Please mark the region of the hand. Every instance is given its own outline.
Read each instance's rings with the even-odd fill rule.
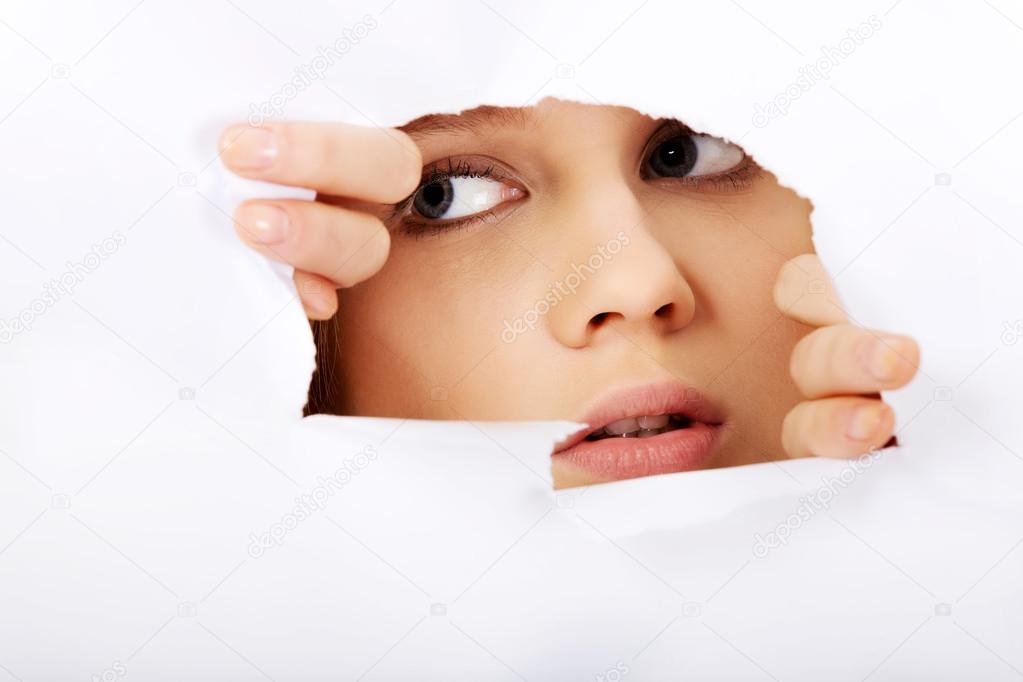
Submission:
[[[805,254],[786,262],[781,269],[774,291],[775,302],[785,315],[805,324],[817,327],[798,342],[792,353],[790,371],[797,387],[807,400],[796,405],[785,417],[782,433],[782,447],[792,457],[812,456],[853,457],[884,446],[892,436],[895,422],[893,409],[882,401],[878,392],[902,387],[912,379],[919,366],[919,347],[912,338],[861,328],[850,323],[834,292],[829,278],[816,255]]]
[[[411,194],[420,182],[422,167],[421,154],[413,141],[401,131],[336,123],[271,123],[257,127],[241,124],[230,127],[222,134],[219,145],[221,158],[230,170],[246,178],[313,189],[331,198],[380,203],[396,203]],[[389,254],[390,235],[378,216],[320,201],[278,199],[244,201],[235,212],[236,231],[245,242],[269,258],[293,265],[295,284],[307,315],[312,319],[328,319],[336,313],[338,304],[336,289],[355,285],[379,271]]]

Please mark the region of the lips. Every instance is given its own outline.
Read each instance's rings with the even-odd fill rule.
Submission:
[[[601,482],[698,469],[704,467],[710,459],[717,444],[724,420],[722,412],[696,390],[674,381],[640,386],[614,392],[602,398],[587,411],[581,420],[590,426],[576,433],[557,447],[552,456],[556,468],[568,465],[578,472],[571,477]]]

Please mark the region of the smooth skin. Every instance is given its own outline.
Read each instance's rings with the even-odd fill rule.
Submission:
[[[579,291],[586,304],[561,304],[548,315],[549,338],[511,344],[534,345],[534,357],[575,362],[579,352],[605,353],[592,359],[595,368],[645,354],[657,362],[618,367],[646,380],[652,367],[687,357],[694,363],[718,346],[745,353],[736,380],[723,382],[718,402],[733,400],[736,424],[748,423],[714,467],[758,461],[780,446],[788,456],[851,457],[887,444],[895,431],[895,415],[878,394],[908,384],[919,367],[919,348],[911,338],[850,325],[809,240],[808,204],[767,175],[748,196],[712,199],[668,198],[646,213],[651,229],[635,228],[631,250]],[[401,131],[334,123],[278,123],[255,128],[242,124],[225,130],[219,147],[224,164],[243,177],[317,190],[319,201],[257,200],[242,203],[235,216],[239,237],[267,257],[295,266],[295,284],[309,319],[326,321],[338,314],[345,336],[338,357],[346,382],[339,413],[465,419],[572,419],[578,413],[555,408],[566,402],[575,408],[583,397],[572,394],[547,404],[542,375],[518,394],[502,395],[501,379],[515,376],[528,357],[500,347],[484,364],[482,357],[493,342],[470,339],[470,323],[450,322],[462,335],[431,342],[429,317],[418,313],[457,291],[464,292],[466,306],[480,311],[500,299],[505,285],[466,271],[495,251],[482,230],[468,235],[413,239],[388,226],[382,206],[399,202],[418,188],[424,164],[460,150],[470,154],[491,143],[511,158],[531,140],[500,129],[484,137],[409,136]],[[542,137],[535,155],[551,154],[542,169],[525,173],[537,185],[547,181],[566,202],[537,217],[525,210],[512,228],[526,245],[531,229],[572,222],[568,214],[588,185],[616,181],[618,148],[639,146],[658,123],[632,110],[544,100],[529,134]],[[729,248],[700,248],[699,231],[681,246],[657,225],[669,226],[685,210],[709,216],[719,233],[737,221],[765,221],[764,231],[783,247],[770,252],[740,229],[733,257],[763,264],[741,282],[720,278],[721,262],[702,271],[694,251],[729,258]],[[572,148],[558,149],[558,141],[578,143],[593,139],[608,140],[587,151],[607,158],[580,169],[558,166]],[[427,370],[466,394],[464,401],[430,402]],[[759,344],[749,343],[771,317],[771,299],[786,321]],[[593,311],[612,311],[609,327],[644,353],[592,325]],[[646,277],[653,283],[624,299],[613,278],[626,276],[631,283]],[[670,366],[674,376],[718,379],[710,367]],[[715,333],[717,319],[752,319],[741,338],[736,323]],[[678,320],[665,322],[649,314],[670,302]],[[519,266],[494,260],[486,270],[496,274]],[[481,366],[457,366],[450,357],[462,354]],[[521,300],[503,312],[504,318],[522,310]],[[417,281],[417,273],[432,268],[433,279]],[[638,182],[633,195],[653,190]],[[577,130],[586,130],[589,137],[572,140]],[[760,202],[743,213],[741,202]],[[613,207],[629,205],[623,193]],[[435,300],[423,289],[440,289]],[[736,336],[715,341],[713,333]],[[623,184],[634,182],[622,171]]]

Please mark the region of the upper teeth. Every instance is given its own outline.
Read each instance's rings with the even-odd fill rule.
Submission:
[[[646,415],[618,420],[590,434],[587,438],[594,439],[611,436],[644,438],[688,425],[688,418],[672,415]]]

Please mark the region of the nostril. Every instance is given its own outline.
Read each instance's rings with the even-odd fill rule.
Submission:
[[[667,303],[659,308],[654,313],[655,317],[665,318],[670,317],[673,311],[674,303]]]
[[[602,325],[606,320],[609,314],[607,312],[603,312],[597,314],[592,317],[590,322],[593,327],[598,327]]]

